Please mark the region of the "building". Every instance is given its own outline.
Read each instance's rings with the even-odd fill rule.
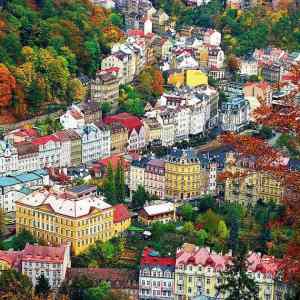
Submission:
[[[157,119],[160,124],[162,129],[161,132],[161,136],[162,146],[171,146],[174,144],[175,140],[175,115],[174,111],[170,109],[165,109],[167,110],[162,111],[157,115]]]
[[[202,168],[199,160],[191,150],[185,150],[173,149],[170,155],[168,155],[165,165],[165,182],[166,190],[165,194],[167,198],[178,200],[188,200],[199,197],[206,192],[207,184],[207,180],[208,182],[206,171]]]
[[[282,65],[273,63],[275,64],[268,65],[270,64],[264,64],[261,71],[262,76],[264,79],[266,81],[272,84],[277,83],[278,83],[281,81],[283,74],[283,69]]]
[[[13,174],[17,171],[18,171],[18,155],[16,147],[9,143],[8,141],[0,140],[0,175],[4,175]]]
[[[0,206],[2,210],[6,213],[15,211],[15,202],[19,199],[29,194],[35,190],[45,186],[49,185],[49,176],[47,170],[35,170],[37,171],[21,173],[17,175],[13,175],[0,177]]]
[[[114,109],[118,105],[119,89],[120,81],[118,73],[119,69],[116,67],[113,67],[106,69],[96,72],[96,79],[91,81],[91,99],[96,102],[101,104],[106,102],[110,104]]]
[[[244,85],[243,90],[245,98],[251,100],[249,99],[253,98],[257,99],[260,103],[264,103],[268,105],[271,104],[272,100],[272,86],[268,83],[265,81],[261,81],[259,82],[248,82]]]
[[[148,226],[153,224],[154,223],[159,222],[165,224],[171,222],[175,222],[176,220],[176,208],[174,204],[175,203],[167,202],[162,202],[162,203],[145,206],[139,213],[139,214],[138,218],[141,223]]]
[[[160,199],[164,199],[165,197],[165,162],[164,160],[156,159],[153,159],[149,160],[146,166],[144,173],[144,187],[147,192],[152,195],[159,198]]]
[[[69,157],[66,157],[66,155],[61,155],[61,166],[77,166],[81,164],[82,160],[82,144],[81,137],[75,130],[70,129],[66,130],[60,131],[54,134],[57,136],[60,141],[65,141],[65,143],[68,143],[70,148],[65,152],[68,153]],[[63,161],[63,158],[65,158],[65,161]]]
[[[111,140],[109,128],[100,124],[97,127],[94,123],[85,125],[79,129],[76,129],[76,132],[80,135],[82,142],[82,163],[86,163],[93,160],[97,160],[101,158],[106,157],[110,155],[111,145]]]
[[[231,256],[218,254],[208,248],[200,248],[191,244],[184,244],[181,248],[177,250],[176,256],[175,279],[175,287],[174,292],[176,300],[194,299],[196,297],[202,295],[202,296],[215,297],[217,293],[216,286],[221,283],[221,276],[219,276],[219,272],[224,271],[227,265],[231,260]]]
[[[210,28],[208,28],[205,32],[203,38],[203,43],[209,46],[219,47],[221,43],[221,33],[214,29]]]
[[[170,25],[170,17],[161,9],[159,9],[153,14],[152,19],[152,28],[153,32],[158,33],[162,33],[166,32]]]
[[[114,153],[122,153],[126,151],[127,150],[128,140],[128,129],[120,123],[118,122],[112,122],[109,126],[111,134],[111,152]]]
[[[84,116],[85,124],[96,123],[100,122],[102,119],[102,112],[100,107],[99,104],[89,99],[87,100],[78,104],[79,108]]]
[[[238,158],[237,154],[229,153],[226,158],[225,170],[230,172],[233,174],[248,172],[247,176],[238,176],[234,178],[228,178],[225,183],[225,201],[232,202],[237,202],[246,207],[254,206],[259,199],[266,202],[273,201],[278,203],[282,200],[284,192],[283,186],[279,179],[274,177],[271,173],[265,172],[255,170],[255,160],[248,158]]]
[[[145,143],[148,145],[158,146],[161,145],[161,134],[162,128],[160,124],[157,120],[156,118],[143,118],[143,124],[145,131]]]
[[[140,263],[139,288],[139,299],[143,300],[150,299],[155,299],[160,300],[164,299],[169,300],[174,300],[174,295],[173,293],[174,289],[175,267],[175,259],[170,257],[161,257],[159,253],[150,248],[145,248],[142,255]]]
[[[39,146],[34,144],[33,145],[31,141],[24,141],[16,143],[14,145],[17,150],[18,158],[18,171],[23,172],[30,172],[32,171],[40,168],[39,147]]]
[[[223,51],[220,47],[216,47],[212,46],[208,48],[208,67],[211,68],[213,67],[219,69],[223,67],[224,59],[225,61],[225,56]]]
[[[239,132],[249,123],[250,119],[250,106],[249,101],[242,97],[236,97],[230,99],[227,101],[222,103],[220,117],[221,127],[223,131],[230,131]]]
[[[191,88],[193,88],[202,85],[207,85],[208,83],[208,76],[200,70],[186,70],[186,85]]]
[[[114,115],[105,117],[103,121],[104,121],[105,124],[109,125],[114,122],[118,122],[122,124],[128,131],[128,143],[127,150],[130,151],[137,150],[141,149],[145,147],[145,133],[144,129],[143,124],[139,118],[128,113],[121,113]]]
[[[32,141],[32,145],[37,145],[39,150],[39,161],[40,163],[39,168],[50,167],[59,167],[61,162],[60,157],[65,154],[61,152],[61,144],[58,138],[54,135],[50,135],[46,136],[40,137]]]
[[[256,60],[252,59],[241,59],[239,65],[240,73],[241,75],[252,76],[257,76],[258,74],[259,69],[258,68],[258,63]]]
[[[60,122],[62,125],[64,129],[75,129],[84,126],[85,122],[84,116],[80,109],[77,105],[74,104],[66,111],[67,112],[60,117]]]
[[[77,197],[71,192],[59,192],[48,190],[41,190],[35,191],[29,195],[20,199],[16,203],[16,229],[17,233],[24,229],[30,231],[35,237],[53,245],[60,245],[63,243],[70,243],[71,249],[74,255],[77,255],[85,250],[97,240],[106,241],[114,237],[113,207],[106,203],[103,198],[92,195],[81,197]]]
[[[137,191],[138,187],[140,186],[144,187],[145,185],[145,170],[147,163],[149,159],[146,157],[142,158],[137,159],[139,160],[133,160],[130,166],[130,174],[129,189],[132,197],[132,192]]]
[[[130,212],[129,212],[127,207],[123,204],[118,204],[113,207],[114,212],[113,213],[114,233],[115,236],[117,236],[121,234],[127,230],[130,227],[131,223],[131,217]]]
[[[21,272],[29,278],[32,282],[33,286],[35,286],[39,277],[43,274],[48,280],[50,287],[54,289],[58,289],[63,281],[64,281],[67,269],[71,267],[70,249],[69,245],[61,245],[57,247],[34,245],[26,244],[24,250],[18,251],[0,251],[0,271],[2,270],[15,269]]]

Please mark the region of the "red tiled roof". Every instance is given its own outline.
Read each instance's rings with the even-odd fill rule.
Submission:
[[[113,73],[114,72],[118,73],[119,72],[119,68],[117,67],[111,67],[109,68],[101,69],[100,73],[102,74],[103,73]]]
[[[129,31],[128,29],[127,35],[130,36],[135,36],[144,37],[144,32],[143,30],[135,29],[130,29]]]
[[[36,129],[30,128],[23,128],[19,129],[19,130],[15,132],[15,135],[23,137],[38,137],[39,135],[38,131]]]
[[[128,167],[129,163],[129,162],[123,159],[123,155],[121,154],[117,154],[100,160],[99,163],[100,164],[105,167],[107,168],[109,164],[110,163],[113,169],[116,169],[118,165],[119,162],[121,162],[124,168]]]
[[[20,251],[4,251],[0,250],[0,261],[5,261],[12,267],[18,264],[19,260],[20,257],[22,252]]]
[[[163,257],[153,256],[149,255],[155,250],[151,248],[145,248],[141,259],[141,265],[151,265],[170,266],[175,266],[176,261],[174,258],[168,257]]]
[[[58,142],[59,140],[58,138],[53,135],[47,135],[49,136],[44,136],[36,139],[32,141],[32,143],[38,145],[42,145],[48,143],[49,141]]]
[[[25,261],[38,261],[57,262],[63,262],[66,248],[64,245],[57,247],[46,246],[34,245],[27,244],[24,250],[23,251],[22,260]]]
[[[126,220],[131,218],[130,214],[127,207],[123,204],[118,204],[113,207],[114,208],[113,221],[114,223],[118,223]]]
[[[142,127],[142,123],[140,119],[139,118],[128,113],[121,113],[116,115],[110,116],[108,116],[103,119],[103,122],[108,125],[109,125],[114,122],[119,122],[131,132],[134,129],[138,130]]]

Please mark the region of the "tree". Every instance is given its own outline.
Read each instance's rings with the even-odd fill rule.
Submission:
[[[143,186],[139,185],[137,189],[138,190],[134,192],[132,196],[132,206],[137,209],[143,208],[146,202],[150,200],[151,198],[148,192],[146,192]]]
[[[238,299],[243,300],[258,300],[258,288],[255,279],[249,277],[248,272],[247,274],[248,264],[246,258],[245,252],[242,251],[240,254],[233,258],[232,259],[232,264],[228,264],[226,267],[226,270],[221,273],[222,278],[222,282],[217,288],[218,293],[223,294],[225,300],[234,300]]]
[[[193,219],[194,212],[193,210],[193,206],[190,204],[184,204],[180,209],[181,214],[183,218],[183,220],[188,221],[192,221]]]
[[[218,224],[218,230],[217,228],[218,233],[218,236],[223,240],[227,239],[229,235],[229,232],[227,228],[226,223],[222,220],[220,220]]]
[[[228,243],[229,248],[232,250],[233,254],[235,254],[239,246],[238,244],[239,240],[239,223],[237,219],[235,218],[233,219],[232,220],[230,226],[230,231]]]
[[[86,93],[86,89],[83,85],[79,79],[75,78],[70,80],[69,80],[66,93],[67,93],[67,102],[70,103],[74,102],[79,102],[85,99]]]
[[[101,106],[102,114],[105,115],[109,113],[110,113],[111,109],[111,104],[109,102],[105,102],[101,104]]]
[[[37,283],[35,287],[35,294],[39,296],[42,296],[46,298],[49,295],[51,288],[49,284],[49,280],[43,275],[45,274],[41,274],[38,278]]]
[[[259,135],[264,139],[270,139],[272,136],[272,130],[271,128],[266,126],[262,126],[260,130],[259,131]]]
[[[125,180],[124,167],[122,163],[120,162],[119,161],[115,172],[115,177],[116,195],[116,199],[120,202],[124,202],[126,194],[125,191]]]
[[[206,244],[205,243],[208,238],[208,234],[207,233],[204,229],[200,229],[200,230],[196,232],[196,242],[197,246],[202,247]]]
[[[92,287],[87,290],[87,300],[104,300],[108,295],[110,291],[110,287],[109,283],[103,281],[103,282],[100,283],[98,287]]]
[[[27,243],[32,244],[38,243],[37,242],[37,241],[29,231],[23,230],[22,231],[18,233],[15,237],[12,242],[12,246],[14,250],[23,250],[25,247]]]
[[[107,200],[111,203],[116,203],[116,188],[114,172],[112,166],[110,162],[108,165],[107,171],[107,175],[105,179],[103,187],[104,191],[104,194]]]
[[[0,109],[8,107],[10,105],[16,85],[16,81],[6,66],[2,64],[0,64]]]
[[[214,198],[210,195],[205,195],[205,196],[199,199],[198,204],[198,209],[200,213],[206,212],[206,211],[210,209],[214,210],[215,206],[215,202]]]
[[[218,233],[218,226],[221,219],[220,220],[220,216],[215,213],[210,209],[207,212],[199,216],[196,221],[197,224],[202,224],[207,232],[212,235],[217,235]]]
[[[5,216],[3,211],[1,207],[0,209],[0,237],[2,236],[3,232],[5,229]]]
[[[29,278],[25,275],[12,269],[11,270],[7,270],[3,272],[1,272],[0,277],[0,298],[2,299],[17,300],[25,300],[32,299],[32,284]]]

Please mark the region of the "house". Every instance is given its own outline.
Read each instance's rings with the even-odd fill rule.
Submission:
[[[230,131],[239,132],[249,123],[250,119],[250,106],[249,101],[242,97],[234,97],[236,98],[231,98],[227,101],[222,103],[220,117],[221,127],[223,131]]]
[[[165,197],[165,161],[161,159],[150,159],[147,163],[145,167],[144,174],[144,187],[145,189],[149,194],[154,196],[160,199],[164,199]]]
[[[48,280],[49,284],[52,289],[58,289],[64,280],[66,275],[67,269],[71,267],[70,248],[68,244],[57,247],[26,244],[24,250],[18,251],[0,251],[0,270],[15,269],[21,272],[31,280],[33,286],[36,286],[39,277],[43,274]]]
[[[17,149],[18,161],[18,171],[21,172],[29,172],[40,168],[39,147],[38,145],[34,144],[30,141],[22,141],[24,142],[19,142],[14,144],[15,148]]]
[[[161,132],[161,136],[162,146],[171,146],[174,144],[175,140],[175,115],[174,111],[170,109],[165,109],[167,110],[160,111],[157,115],[157,119],[160,124],[162,129]]]
[[[130,175],[129,188],[132,198],[132,193],[138,190],[139,185],[140,186],[144,187],[145,185],[145,170],[147,163],[149,159],[146,157],[144,157],[137,160],[133,160],[131,163],[130,168]]]
[[[98,5],[105,8],[105,9],[110,10],[114,9],[115,7],[115,2],[112,0],[91,0],[91,1],[94,5]]]
[[[259,70],[258,63],[255,59],[251,58],[253,59],[241,59],[239,65],[240,73],[241,75],[252,76],[257,76]]]
[[[113,67],[106,69],[96,72],[96,79],[91,81],[91,99],[96,102],[102,104],[107,102],[113,107],[111,108],[115,108],[118,104],[119,91],[120,79],[118,74],[119,70],[117,67]]]
[[[16,147],[8,142],[9,141],[0,140],[0,175],[5,175],[12,174],[18,171],[18,155]]]
[[[75,131],[80,135],[82,142],[82,163],[85,163],[100,159],[101,158],[106,157],[110,155],[111,145],[111,141],[110,132],[108,127],[101,124],[96,125],[92,123],[93,124],[87,124],[81,128]]]
[[[122,153],[126,151],[128,143],[128,129],[120,123],[118,122],[112,122],[109,126],[111,134],[111,149],[112,153]]]
[[[61,144],[59,139],[54,135],[50,135],[41,137],[38,138],[33,140],[32,143],[33,145],[37,145],[39,150],[39,158],[40,164],[39,168],[50,167],[59,167],[61,162],[61,161],[60,157],[65,155],[64,154],[61,150]]]
[[[101,121],[102,117],[102,112],[100,107],[99,104],[91,100],[87,100],[78,104],[79,108],[84,116],[85,124],[94,123]]]
[[[70,242],[71,251],[75,256],[84,251],[97,240],[106,241],[114,237],[113,207],[104,201],[103,197],[89,195],[78,198],[74,193],[66,191],[58,191],[54,189],[41,189],[30,194],[20,199],[16,203],[16,232],[18,233],[25,229],[38,239],[42,239],[47,243],[54,245],[59,245]],[[93,226],[87,226],[87,224],[93,224]]]
[[[208,83],[208,78],[207,74],[206,74],[200,70],[186,70],[185,76],[186,86],[193,88],[202,85],[207,85]]]
[[[160,222],[164,224],[171,222],[175,222],[176,220],[176,209],[174,203],[168,202],[162,202],[162,203],[145,206],[144,207],[139,213],[139,214],[138,218],[141,223],[148,226],[151,225],[156,222]]]
[[[215,47],[211,46],[208,49],[208,67],[210,68],[214,67],[218,69],[222,68],[224,63],[225,57],[223,50],[219,47]]]
[[[139,118],[128,113],[121,113],[114,115],[105,117],[103,121],[104,121],[105,124],[109,125],[114,122],[118,122],[122,124],[128,131],[128,143],[127,150],[129,151],[133,151],[141,149],[146,146],[145,145],[145,133],[144,129],[143,124]]]
[[[175,140],[176,142],[180,142],[186,140],[186,142],[189,138],[191,126],[190,122],[191,120],[191,110],[189,107],[185,106],[180,106],[175,109]]]
[[[270,65],[268,64],[264,64],[262,67],[261,73],[264,80],[272,84],[273,83],[278,83],[281,81],[283,74],[283,67],[279,64],[275,64],[275,63]]]
[[[81,111],[79,107],[76,105],[74,104],[66,111],[67,112],[60,117],[60,122],[65,129],[75,129],[84,126],[85,122],[84,115]]]
[[[158,33],[164,33],[169,28],[170,18],[162,9],[158,9],[152,16],[153,30],[153,32]]]
[[[258,100],[260,103],[264,103],[268,105],[271,104],[272,100],[272,86],[268,83],[265,81],[262,81],[258,82],[248,82],[244,84],[243,91],[244,94],[246,99],[250,100],[250,98],[254,98]]]
[[[5,135],[5,139],[14,144],[17,143],[28,141],[32,141],[31,140],[40,136],[38,131],[36,129],[32,128],[19,128],[9,132]]]
[[[0,177],[0,207],[5,213],[10,212],[15,212],[15,202],[21,198],[30,194],[35,190],[45,186],[49,185],[49,176],[47,171],[43,170],[36,170],[32,172],[26,172],[13,176],[6,176]]]
[[[131,223],[131,215],[127,207],[123,204],[118,204],[114,206],[113,207],[114,211],[113,213],[113,217],[114,227],[115,233],[114,231],[115,236],[117,236],[121,234],[127,230],[130,227]]]
[[[160,256],[158,252],[151,248],[144,248],[140,263],[139,286],[139,299],[143,300],[150,299],[155,299],[160,300],[164,299],[169,300],[174,300],[173,290],[174,292],[175,265],[175,259],[170,257],[164,257]]]
[[[161,140],[161,134],[162,128],[160,124],[157,120],[158,119],[151,117],[153,118],[143,118],[143,120],[142,120],[145,132],[145,141],[146,145],[158,146],[161,145],[162,141]]]
[[[204,44],[209,45],[207,46],[212,46],[219,47],[221,43],[221,33],[214,29],[208,28],[205,32],[204,37],[203,35],[203,40]]]

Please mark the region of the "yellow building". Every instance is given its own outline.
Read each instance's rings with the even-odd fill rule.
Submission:
[[[128,131],[121,123],[117,122],[113,122],[110,126],[111,136],[111,149],[112,153],[121,153],[125,151],[127,147],[128,141]]]
[[[160,143],[161,141],[162,128],[159,122],[158,122],[156,118],[145,118],[144,117],[143,122],[145,133],[145,140],[146,144],[151,144]]]
[[[171,73],[168,78],[168,84],[176,86],[178,88],[179,88],[185,84],[185,76],[184,71],[182,71],[178,70]]]
[[[241,176],[227,179],[225,183],[225,201],[233,202],[237,202],[247,207],[254,206],[259,199],[267,202],[270,201],[280,202],[282,199],[284,191],[283,187],[280,181],[274,177],[271,173],[257,171],[254,167],[254,162],[247,159],[236,159],[233,153],[227,154],[225,170],[233,174],[241,173]]]
[[[129,212],[127,207],[123,204],[118,204],[113,207],[114,209],[113,219],[114,225],[114,235],[119,235],[130,227],[131,223],[131,216]]]
[[[200,70],[187,70],[186,73],[186,85],[191,88],[196,87],[202,85],[207,85],[208,83],[208,76]]]
[[[207,173],[204,168],[202,168],[199,160],[194,154],[191,150],[185,150],[173,149],[166,162],[165,167],[165,175],[166,193],[166,197],[179,200],[186,200],[196,198],[205,193],[207,185],[208,179]]]
[[[73,254],[77,255],[85,250],[97,240],[106,241],[112,238],[115,234],[113,218],[113,207],[105,202],[102,198],[94,195],[90,195],[79,197],[69,192],[56,192],[44,190],[40,190],[32,193],[16,202],[16,229],[17,233],[24,229],[30,231],[35,237],[53,245],[60,245],[64,243],[70,242]]]

